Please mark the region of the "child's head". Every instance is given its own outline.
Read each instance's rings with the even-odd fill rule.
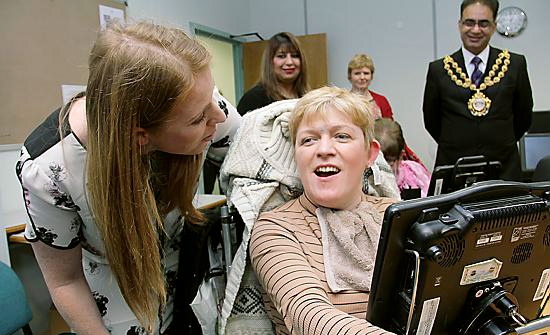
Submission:
[[[374,125],[375,137],[380,144],[380,149],[383,153],[385,159],[395,172],[399,164],[401,158],[405,143],[401,127],[398,122],[385,118],[381,118],[376,120]]]

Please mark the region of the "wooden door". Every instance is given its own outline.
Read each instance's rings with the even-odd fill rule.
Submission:
[[[321,87],[327,85],[327,46],[326,33],[316,34],[296,36],[302,48],[305,57],[307,61],[308,73],[308,80],[309,84],[312,89]],[[269,41],[257,41],[253,42],[242,42],[243,58],[244,90],[246,91],[259,81],[261,69],[261,63],[263,52]]]

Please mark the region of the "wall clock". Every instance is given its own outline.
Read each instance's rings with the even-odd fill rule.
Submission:
[[[527,17],[525,13],[521,8],[513,6],[503,8],[503,9],[498,12],[496,20],[496,28],[497,32],[503,36],[508,37],[513,37],[517,36],[524,30],[527,25]]]

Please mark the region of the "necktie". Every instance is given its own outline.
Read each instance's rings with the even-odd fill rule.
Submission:
[[[478,87],[481,82],[481,77],[482,79],[483,74],[479,68],[479,64],[481,63],[481,59],[479,57],[475,56],[471,61],[472,64],[474,64],[474,71],[472,72],[471,81]]]

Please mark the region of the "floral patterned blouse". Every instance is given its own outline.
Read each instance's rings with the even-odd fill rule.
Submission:
[[[87,203],[85,188],[85,173],[86,151],[75,134],[69,130],[60,136],[59,125],[60,108],[47,118],[26,140],[17,163],[16,170],[23,189],[25,204],[30,219],[25,231],[25,238],[31,242],[40,241],[57,249],[67,249],[82,246],[82,263],[85,275],[104,322],[112,334],[146,334],[122,296],[116,280],[104,255],[104,245]],[[162,240],[164,273],[166,278],[168,295],[166,306],[159,313],[159,321],[155,333],[162,333],[171,323],[179,256],[179,242],[183,221],[177,210],[167,214],[165,225],[167,234]],[[218,105],[228,115],[228,105],[238,117],[227,117],[233,123],[218,130],[215,142],[220,139],[228,145],[231,135],[227,135],[228,131],[234,131],[238,126],[240,119],[235,109],[214,91],[214,98],[218,98]]]

